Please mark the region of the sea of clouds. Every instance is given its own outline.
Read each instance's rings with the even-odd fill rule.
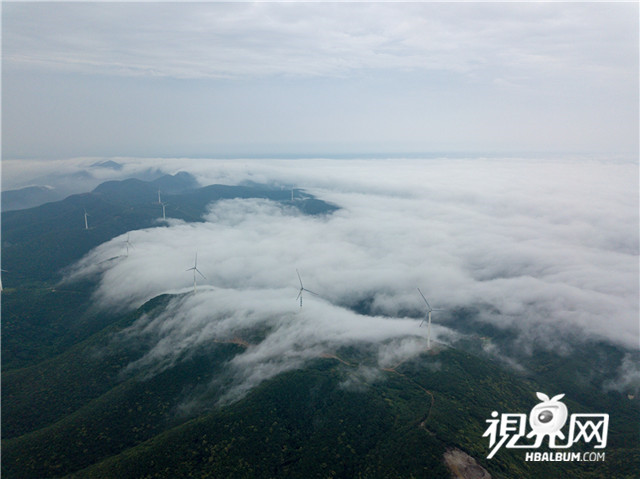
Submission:
[[[477,320],[516,330],[531,344],[555,346],[565,331],[582,337],[600,338],[631,349],[638,348],[638,163],[584,159],[422,159],[350,160],[326,159],[272,160],[116,159],[125,165],[120,175],[132,175],[152,167],[170,173],[189,171],[202,185],[251,181],[301,189],[341,208],[328,216],[308,216],[291,207],[260,199],[224,200],[211,205],[201,224],[171,219],[152,228],[130,232],[129,239],[134,246],[125,257],[126,234],[97,247],[76,265],[70,278],[98,274],[97,303],[105,307],[133,308],[160,294],[186,292],[193,288],[192,266],[197,251],[198,268],[207,278],[198,277],[198,293],[177,297],[164,314],[135,323],[126,333],[150,338],[153,345],[147,355],[129,367],[163,368],[178,360],[185,350],[217,340],[231,339],[259,326],[268,330],[265,338],[234,358],[230,366],[243,376],[240,387],[246,390],[260,381],[345,345],[363,343],[377,345],[381,367],[424,351],[426,328],[417,327],[426,310],[417,290],[418,286],[434,307],[446,310],[433,313],[433,339],[445,342],[457,334],[446,325],[464,307],[477,312]],[[303,308],[296,300],[299,287],[297,269],[306,287],[320,296],[303,293]],[[366,302],[370,316],[353,311]],[[80,168],[89,160],[77,160],[72,168]]]

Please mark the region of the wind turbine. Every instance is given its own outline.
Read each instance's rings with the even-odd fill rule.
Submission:
[[[164,220],[166,220],[165,207],[169,204],[167,203],[160,203],[162,207],[163,219]]]
[[[128,256],[130,247],[133,248],[133,244],[130,241],[130,235],[128,232],[127,237],[127,238],[124,243],[125,243],[126,249],[126,255]]]
[[[86,212],[86,209],[84,209],[84,215],[85,229],[88,230],[88,221],[87,219],[90,215]]]
[[[161,192],[159,188],[158,193],[158,204],[162,204],[161,198],[161,194],[160,194]]]
[[[300,289],[297,297],[296,300],[299,299],[300,301],[300,308],[302,308],[302,295],[303,291],[306,291],[314,295],[319,296],[318,294],[305,288],[304,287],[301,278],[297,269],[296,268],[296,272],[298,276],[300,284]]]
[[[421,289],[417,288],[419,292],[427,306],[428,329],[427,334],[427,349],[430,349],[431,339],[431,312],[434,311],[444,311],[441,309],[432,309],[426,298],[420,290]],[[420,323],[420,327],[421,327],[425,320],[424,320]]]
[[[198,270],[197,265],[197,253],[196,251],[194,265],[193,267],[186,270],[186,271],[190,271],[193,270],[193,274],[194,294],[196,291],[196,286],[197,288],[196,279],[196,272],[201,275],[205,280],[207,278]]]

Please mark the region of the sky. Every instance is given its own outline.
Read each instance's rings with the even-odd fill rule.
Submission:
[[[427,153],[526,154],[576,153],[638,157],[638,3],[366,3],[250,3],[246,2],[218,3],[2,2],[2,159],[43,159],[92,156],[182,157],[368,155]]]

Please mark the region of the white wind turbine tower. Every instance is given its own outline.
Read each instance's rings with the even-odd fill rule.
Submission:
[[[161,197],[161,192],[159,188],[158,193],[158,204],[162,204]]]
[[[128,232],[127,237],[127,238],[124,243],[125,243],[126,251],[126,256],[128,257],[130,247],[133,248],[133,244],[130,241],[130,235]]]
[[[0,276],[0,293],[3,290],[1,278]],[[1,269],[0,268],[0,272],[8,272],[7,270]]]
[[[434,311],[444,311],[441,309],[432,309],[426,298],[420,290],[421,289],[417,288],[419,292],[427,306],[427,318],[428,322],[427,341],[427,349],[429,349],[430,351],[431,345],[431,312]],[[424,320],[420,323],[420,327],[421,327],[425,320]]]
[[[190,271],[193,270],[193,276],[194,294],[196,291],[197,286],[196,277],[196,272],[201,275],[205,280],[206,278],[200,271],[197,267],[197,253],[196,251],[194,265],[193,267],[186,270],[186,271]]]
[[[165,207],[169,204],[167,203],[160,203],[162,207],[163,220],[166,220],[166,212]]]
[[[319,296],[318,294],[305,288],[304,287],[301,278],[297,269],[296,268],[296,272],[298,276],[300,284],[300,289],[297,297],[296,300],[300,299],[300,308],[302,308],[302,297],[303,291],[306,291],[314,295]]]
[[[86,211],[86,209],[84,209],[84,215],[85,229],[88,230],[88,219],[86,219],[90,216]]]

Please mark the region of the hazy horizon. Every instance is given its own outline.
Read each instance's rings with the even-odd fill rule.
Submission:
[[[406,155],[424,151],[514,155],[566,152],[638,156],[638,3],[262,3],[211,3],[5,2],[2,6],[2,158],[66,158],[84,156],[214,156],[345,155],[390,152]]]

